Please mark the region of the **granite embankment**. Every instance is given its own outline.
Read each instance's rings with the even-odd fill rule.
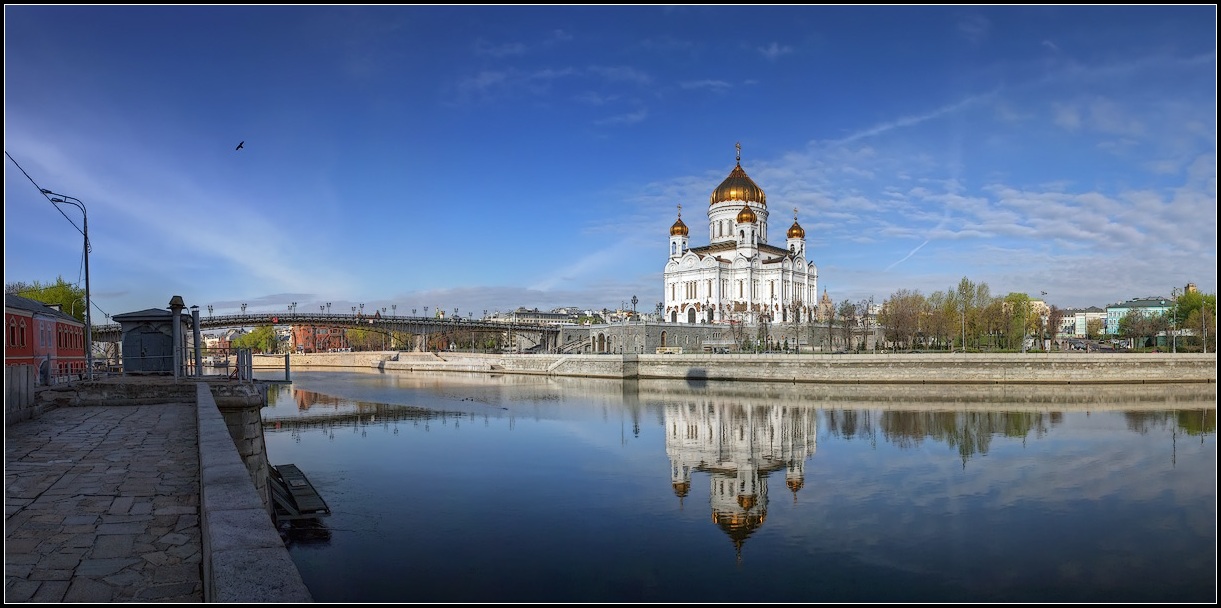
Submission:
[[[837,384],[1131,384],[1195,382],[1217,383],[1217,354],[1030,353],[1024,354],[854,354],[832,355],[731,354],[553,355],[511,355],[507,354],[391,352],[375,352],[300,354],[287,356],[290,370],[303,369],[373,368],[389,372],[466,372],[606,378],[727,380],[732,381],[794,382]],[[256,355],[253,362],[255,369],[284,368],[286,355]]]

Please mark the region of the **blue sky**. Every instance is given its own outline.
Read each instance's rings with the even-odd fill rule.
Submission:
[[[930,293],[955,287],[962,277],[988,284],[994,296],[1023,291],[1061,307],[1101,306],[1135,297],[1166,295],[1189,282],[1216,294],[1217,240],[1216,6],[1009,7],[213,6],[5,6],[5,281],[83,281],[80,233],[38,191],[39,186],[81,199],[89,212],[91,290],[95,317],[166,306],[171,296],[220,312],[285,310],[295,300],[301,312],[358,305],[470,312],[565,306],[615,308],[637,295],[645,312],[661,301],[669,229],[680,203],[695,246],[707,244],[707,198],[734,167],[735,143],[742,144],[742,167],[767,194],[773,244],[782,241],[795,207],[821,284],[835,301],[886,298],[901,289]],[[63,210],[79,226],[79,210]]]

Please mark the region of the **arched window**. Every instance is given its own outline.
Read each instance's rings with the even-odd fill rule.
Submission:
[[[677,244],[672,242],[671,247],[671,255],[675,255],[677,252]]]

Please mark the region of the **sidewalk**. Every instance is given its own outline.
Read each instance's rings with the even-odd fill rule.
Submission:
[[[60,407],[6,429],[5,446],[5,602],[203,602],[202,548],[200,518],[198,422],[194,403],[168,404]]]

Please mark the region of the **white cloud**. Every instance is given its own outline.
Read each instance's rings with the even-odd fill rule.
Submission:
[[[781,56],[789,54],[793,52],[792,47],[781,45],[775,42],[773,42],[768,45],[763,47],[758,47],[756,50],[765,58],[770,61],[775,61]]]

